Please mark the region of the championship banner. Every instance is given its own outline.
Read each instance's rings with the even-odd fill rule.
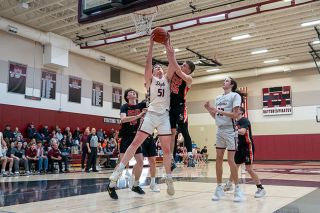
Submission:
[[[120,108],[122,104],[122,88],[117,87],[113,87],[112,90],[112,108],[116,109],[120,109]]]
[[[26,77],[27,65],[20,64],[13,62],[9,62],[9,77],[8,88],[8,92],[18,93],[21,94],[25,94],[26,86]]]
[[[81,85],[82,81],[81,78],[80,78],[69,76],[69,97],[68,101],[70,102],[81,103]]]
[[[41,86],[41,97],[44,98],[51,99],[55,99],[56,93],[56,73],[54,72],[49,71],[45,70],[42,69]]]
[[[264,88],[262,89],[263,97],[263,115],[279,115],[292,114],[292,108],[291,91],[291,87],[289,86],[279,86],[281,87]]]
[[[92,105],[94,106],[98,106],[102,107],[103,105],[103,84],[97,82],[93,82],[92,87]]]

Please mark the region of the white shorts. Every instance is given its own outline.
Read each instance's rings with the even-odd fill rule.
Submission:
[[[217,130],[216,139],[216,149],[226,149],[226,147],[228,151],[236,151],[237,149],[237,135],[234,129],[232,127],[230,128],[225,128],[227,129],[222,128],[218,128]]]
[[[164,135],[171,135],[171,129],[169,117],[169,112],[167,111],[164,113],[159,114],[159,113],[148,111],[145,115],[143,119],[141,119],[140,124],[139,131],[145,132],[146,133],[150,135],[152,135],[154,131],[154,129],[157,129],[157,132],[159,136]]]

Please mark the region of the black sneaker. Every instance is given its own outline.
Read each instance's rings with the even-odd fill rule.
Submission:
[[[116,192],[115,187],[113,188],[109,187],[109,183],[107,186],[107,190],[109,195],[112,199],[117,200],[118,198],[118,196]]]
[[[176,168],[176,164],[174,160],[172,160],[171,163],[171,171],[172,171]]]
[[[145,193],[140,186],[133,186],[132,189],[132,191],[137,193],[141,195],[144,194],[145,194]]]

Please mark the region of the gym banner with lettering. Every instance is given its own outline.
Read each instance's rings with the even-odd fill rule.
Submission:
[[[94,82],[93,81],[92,88],[92,105],[94,106],[98,106],[102,107],[103,105],[103,85],[102,83]]]
[[[9,73],[8,88],[8,92],[18,93],[21,94],[25,94],[26,88],[26,81],[27,69],[27,65],[25,65],[13,62],[9,62]]]
[[[116,109],[120,109],[120,108],[122,104],[122,88],[117,87],[113,87],[112,90],[112,108]]]
[[[41,97],[44,98],[51,99],[55,99],[56,93],[56,73],[51,71],[49,71],[42,69],[41,80]]]
[[[68,101],[71,102],[77,103],[81,103],[81,86],[82,82],[81,78],[73,77],[74,76],[69,76],[69,96]]]
[[[280,87],[276,87],[264,88],[262,89],[263,97],[263,115],[285,115],[292,114],[292,109],[291,90],[291,86],[278,86]]]

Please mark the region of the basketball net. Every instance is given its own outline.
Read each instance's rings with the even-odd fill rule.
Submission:
[[[137,12],[131,13],[131,16],[133,20],[135,25],[136,33],[137,34],[140,36],[149,35],[151,34],[151,29],[152,23],[157,14],[158,10],[158,7],[154,7],[156,8],[149,8],[149,9]]]

